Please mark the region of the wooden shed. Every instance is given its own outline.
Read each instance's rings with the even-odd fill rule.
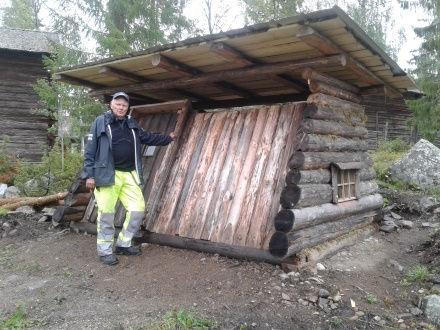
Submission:
[[[32,87],[38,79],[48,77],[48,73],[43,67],[43,56],[50,55],[50,41],[57,41],[57,36],[53,33],[16,29],[0,28],[0,69],[2,73],[0,83],[0,120],[2,124],[1,140],[7,141],[8,150],[21,159],[33,161],[39,161],[47,148],[48,144],[48,130],[49,122],[47,117],[35,113],[38,103],[38,96]]]
[[[362,104],[362,95],[379,87],[390,99],[398,98],[416,87],[411,79],[338,7],[212,35],[199,37],[117,58],[112,58],[61,71],[58,78],[64,81],[90,87],[92,96],[107,96],[118,90],[125,90],[139,104],[131,107],[132,113],[146,130],[161,132],[177,131],[178,139],[166,148],[147,147],[144,151],[144,194],[148,203],[143,228],[143,238],[150,242],[274,262],[292,261],[311,247],[353,239],[374,229],[373,220],[382,204],[368,152],[365,108]],[[89,199],[80,184],[74,186],[61,214],[73,213],[72,208],[85,203]],[[92,228],[96,217],[95,205],[92,198],[84,213],[69,219],[82,220],[72,225],[78,228]],[[121,224],[125,210],[118,208],[117,223]]]

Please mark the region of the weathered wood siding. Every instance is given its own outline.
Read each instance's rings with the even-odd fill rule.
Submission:
[[[261,248],[265,246],[272,230],[272,220],[279,208],[279,198],[284,182],[288,159],[294,148],[297,129],[300,123],[303,104],[288,103],[281,105],[248,107],[238,111],[230,110],[226,111],[192,114],[188,120],[181,145],[161,197],[160,207],[149,211],[144,224],[146,229],[153,232],[251,247]]]
[[[32,111],[37,108],[38,98],[32,86],[39,79],[47,76],[47,72],[43,69],[42,58],[42,54],[35,54],[16,52],[0,51],[0,70],[2,73],[0,81],[0,121],[2,124],[2,129],[0,140],[4,140],[8,141],[8,150],[22,159],[26,159],[32,161],[39,161],[48,145],[48,118],[36,114]]]
[[[384,141],[399,138],[405,142],[412,144],[418,140],[418,136],[414,126],[411,122],[413,115],[405,103],[404,99],[391,100],[383,95],[372,95],[370,96],[364,96],[362,104],[365,106],[365,114],[367,118],[366,126],[368,130],[368,148],[371,150],[376,149],[381,141]]]

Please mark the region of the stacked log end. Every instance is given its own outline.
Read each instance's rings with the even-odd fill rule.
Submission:
[[[365,125],[366,118],[360,97],[356,93],[355,87],[349,90],[344,89],[345,85],[329,87],[328,82],[319,82],[307,79],[312,93],[308,98],[301,127],[297,134],[301,136],[301,142],[290,158],[284,187],[280,199],[281,209],[274,219],[275,232],[269,241],[269,251],[276,257],[287,258],[306,248],[320,244],[369,225],[382,204],[382,197],[377,193],[378,187],[375,181],[375,173],[371,166],[372,162],[368,155],[367,132]],[[357,162],[362,164],[359,173],[359,195],[357,200],[333,204],[333,192],[331,178],[331,164]]]
[[[73,221],[77,222],[82,220],[92,195],[92,193],[86,188],[85,184],[85,180],[82,180],[78,177],[71,186],[67,195],[64,200],[64,203],[56,208],[55,212],[52,217],[52,224],[57,225],[67,223]]]

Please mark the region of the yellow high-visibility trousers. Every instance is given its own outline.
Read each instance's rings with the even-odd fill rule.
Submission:
[[[99,256],[105,256],[113,253],[113,249],[115,229],[114,225],[115,209],[116,204],[119,199],[127,211],[123,227],[117,239],[116,245],[123,247],[130,247],[132,242],[133,237],[139,229],[145,212],[145,203],[141,188],[138,183],[139,179],[138,175],[136,171],[127,172],[115,170],[115,184],[112,186],[95,187],[94,193],[98,208],[97,229],[97,250]]]

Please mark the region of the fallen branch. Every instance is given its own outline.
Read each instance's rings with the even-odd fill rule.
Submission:
[[[55,202],[62,199],[66,197],[68,193],[66,192],[61,192],[63,193],[59,193],[52,195],[41,197],[35,197],[31,198],[27,197],[23,198],[19,201],[13,202],[6,204],[1,205],[1,208],[8,210],[14,210],[22,206],[40,206]]]
[[[30,199],[34,197],[9,197],[11,198],[6,198],[0,199],[0,206],[4,205],[9,204],[15,203],[26,199]]]

